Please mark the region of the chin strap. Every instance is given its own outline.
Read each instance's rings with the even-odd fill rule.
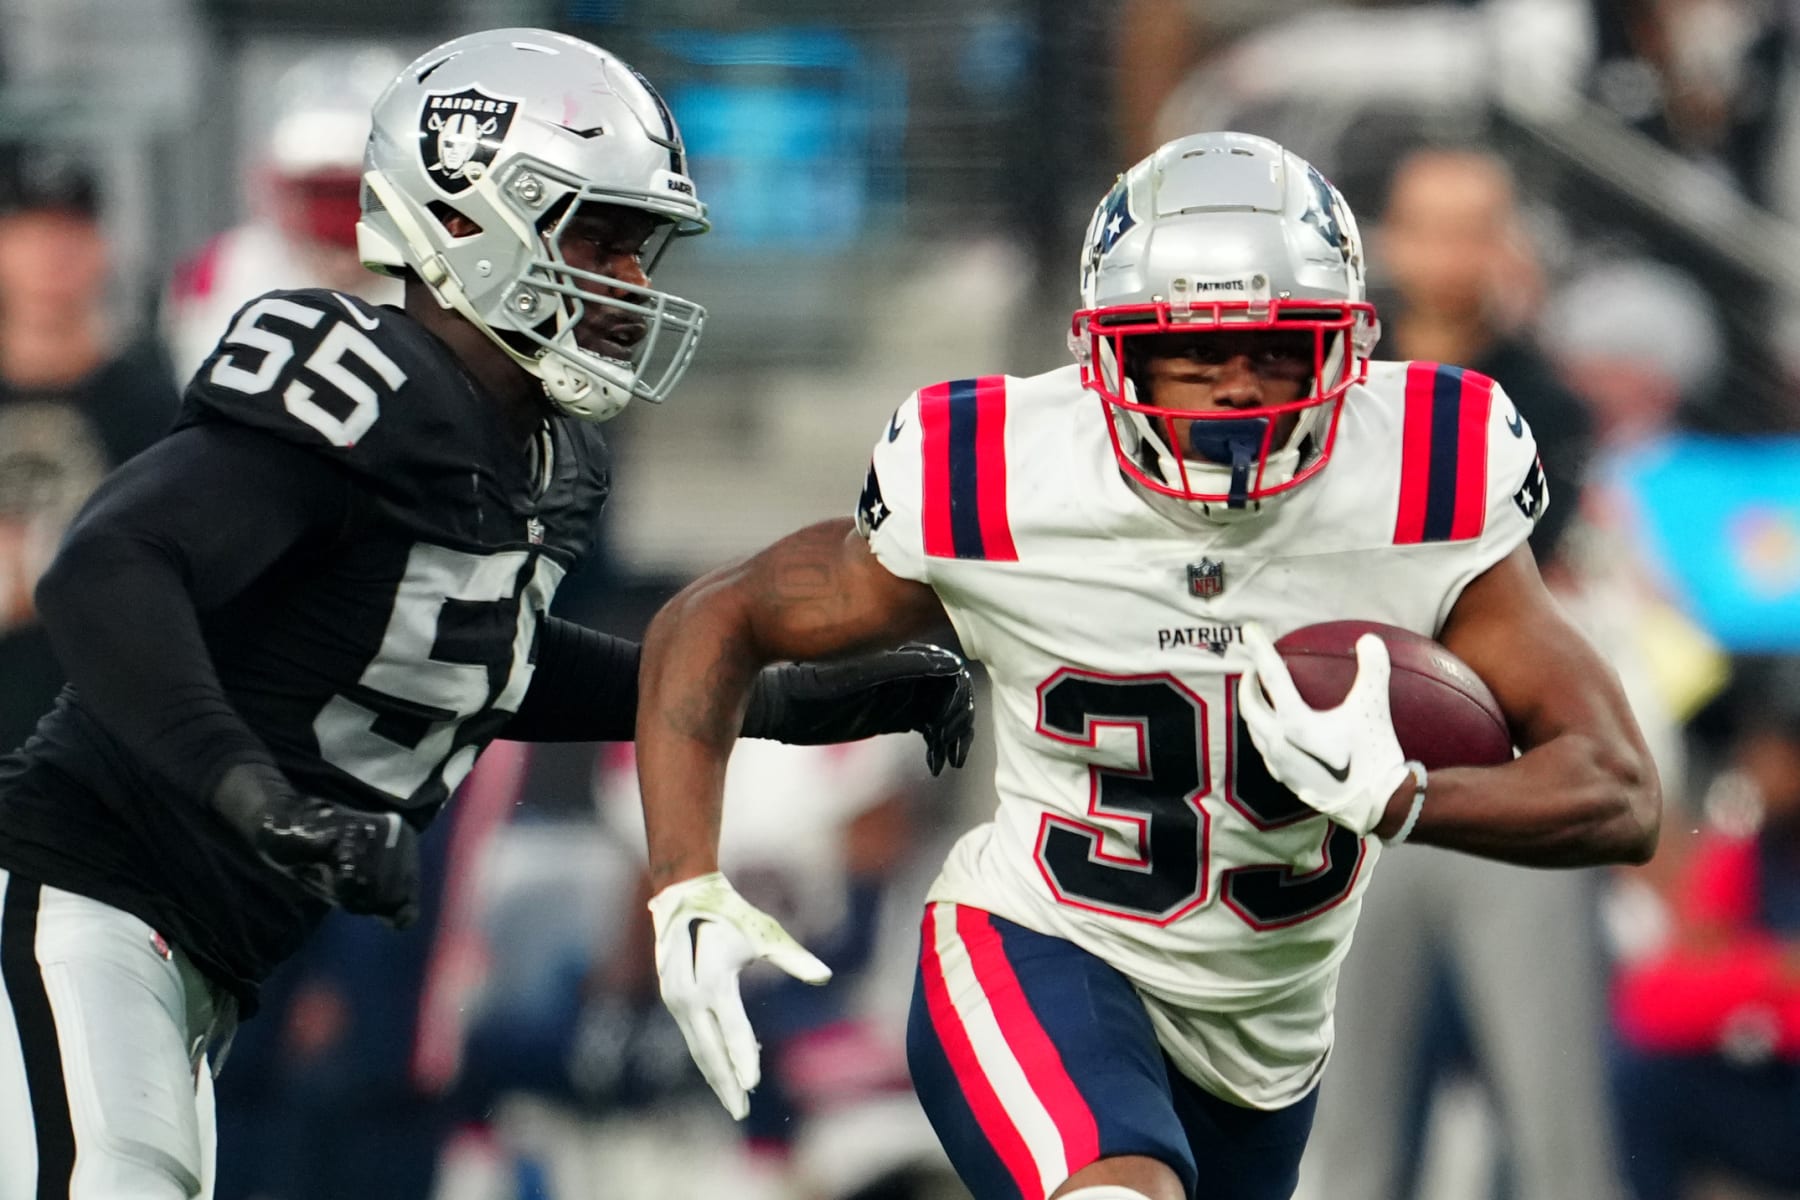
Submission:
[[[1197,457],[1231,468],[1227,508],[1242,509],[1247,506],[1249,476],[1259,459],[1269,428],[1269,417],[1247,417],[1238,419],[1194,420],[1189,426],[1189,448]]]

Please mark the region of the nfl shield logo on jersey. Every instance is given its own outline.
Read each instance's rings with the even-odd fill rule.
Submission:
[[[429,178],[443,192],[453,195],[462,192],[493,161],[514,120],[519,102],[513,99],[494,96],[472,86],[453,93],[435,93],[428,95],[421,115],[420,146]]]
[[[1187,569],[1189,591],[1194,597],[1207,598],[1217,596],[1223,591],[1225,584],[1224,564],[1209,558],[1204,558],[1198,562],[1189,564]]]

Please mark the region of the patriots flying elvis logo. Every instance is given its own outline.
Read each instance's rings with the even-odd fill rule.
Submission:
[[[1090,285],[1105,255],[1111,251],[1121,237],[1137,223],[1130,210],[1128,189],[1122,177],[1108,194],[1092,229],[1083,272],[1082,285],[1084,289]]]
[[[1308,182],[1312,190],[1311,202],[1301,220],[1316,230],[1320,237],[1347,261],[1351,258],[1351,243],[1339,214],[1340,200],[1332,186],[1316,168],[1308,167]]]
[[[1135,226],[1136,222],[1129,205],[1129,191],[1122,179],[1113,189],[1107,198],[1100,229],[1096,231],[1096,255],[1103,256],[1109,252],[1122,236],[1126,232]]]

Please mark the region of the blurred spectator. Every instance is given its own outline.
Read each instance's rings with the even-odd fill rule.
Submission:
[[[1715,694],[1725,681],[1726,664],[1711,636],[1675,608],[1659,580],[1659,565],[1647,560],[1633,508],[1616,478],[1620,463],[1673,432],[1684,410],[1704,401],[1726,366],[1724,332],[1707,293],[1676,269],[1646,259],[1615,259],[1592,265],[1551,296],[1541,325],[1546,348],[1594,417],[1597,444],[1579,527],[1572,536],[1564,597],[1588,632],[1613,660],[1663,773],[1665,798],[1676,808],[1686,803],[1679,782],[1682,752],[1673,729]]]
[[[1160,142],[1155,135],[1158,112],[1166,99],[1201,56],[1202,37],[1199,18],[1190,15],[1188,0],[1124,0],[1118,7],[1117,33],[1112,43],[1116,92],[1115,109],[1118,126],[1119,161],[1129,163],[1151,153]]]
[[[409,1071],[428,935],[420,928],[399,939],[380,927],[335,912],[323,923],[305,952],[285,964],[264,994],[264,1009],[240,1031],[232,1050],[234,1081],[220,1075],[217,1200],[428,1200],[446,1120],[441,1108],[413,1085]],[[425,923],[436,919],[432,905],[442,881],[441,859],[431,853],[444,839],[439,835],[424,840]]]
[[[1151,46],[1142,75],[1134,64],[1121,68],[1119,113],[1125,144],[1149,146],[1196,129],[1235,128],[1268,136],[1311,158],[1356,208],[1373,210],[1397,149],[1388,123],[1445,133],[1483,129],[1494,108],[1543,113],[1563,109],[1588,71],[1592,36],[1584,0],[1134,0],[1123,9],[1114,58]]]
[[[1599,440],[1607,455],[1630,450],[1673,430],[1685,407],[1702,405],[1724,366],[1724,333],[1708,293],[1677,269],[1646,259],[1616,259],[1589,266],[1554,295],[1541,326],[1546,343],[1564,375],[1592,411]]]
[[[1363,16],[1374,9],[1470,7],[1482,0],[1455,0],[1448,6],[1441,0],[1342,0],[1324,5],[1315,0],[1126,0],[1119,8],[1114,54],[1118,84],[1117,112],[1125,162],[1149,153],[1165,138],[1178,135],[1181,117],[1160,111],[1194,68],[1215,64],[1265,30],[1287,26],[1320,13]],[[1182,126],[1186,130],[1207,127],[1209,123]]]
[[[923,775],[910,742],[891,736],[843,746],[797,747],[750,740],[737,747],[728,776],[724,858],[759,904],[808,935],[835,971],[832,988],[812,989],[772,972],[747,976],[743,993],[764,1045],[764,1076],[744,1125],[733,1127],[721,1116],[658,997],[648,922],[619,924],[612,914],[641,911],[649,895],[641,877],[642,829],[631,746],[603,747],[594,765],[594,785],[608,845],[596,855],[591,835],[572,828],[546,835],[540,822],[515,823],[494,847],[503,858],[509,842],[538,847],[535,868],[499,889],[488,905],[494,983],[469,1034],[459,1107],[470,1118],[497,1111],[492,1139],[482,1144],[467,1134],[451,1154],[445,1186],[456,1196],[498,1198],[522,1177],[541,1178],[551,1196],[604,1194],[613,1186],[627,1194],[843,1197],[885,1180],[895,1198],[909,1196],[907,1180],[948,1173],[910,1089],[899,1032],[909,960],[916,895],[894,896],[925,857],[919,853]],[[582,969],[565,955],[570,907],[546,921],[545,892],[589,904],[595,952]],[[607,882],[578,897],[542,859],[550,841],[576,848],[584,858],[574,869]],[[473,1181],[483,1170],[507,1182],[480,1186]],[[508,915],[522,908],[538,915],[522,921]]]
[[[1466,1025],[1471,1045],[1466,1048],[1506,1125],[1520,1195],[1535,1200],[1600,1200],[1620,1195],[1606,1115],[1603,976],[1597,929],[1597,876],[1591,872],[1538,872],[1426,848],[1404,847],[1383,857],[1380,877],[1365,896],[1361,931],[1340,975],[1334,1044],[1303,1173],[1310,1194],[1336,1200],[1395,1200],[1410,1193],[1421,1149],[1413,1122],[1425,1093],[1464,1056],[1448,1032]],[[1371,258],[1392,292],[1378,299],[1385,353],[1396,358],[1462,363],[1496,379],[1535,432],[1549,482],[1551,507],[1531,539],[1540,561],[1552,560],[1576,510],[1592,435],[1587,414],[1525,332],[1544,287],[1516,206],[1511,175],[1501,160],[1475,150],[1426,149],[1411,154],[1398,165]]]
[[[1800,984],[1800,701],[1794,680],[1758,707],[1705,802],[1706,827],[1683,870],[1664,944],[1622,970],[1614,998],[1620,1040],[1614,1078],[1627,1173],[1638,1200],[1680,1200],[1700,1177],[1720,1174],[1760,1186],[1800,1190]]]
[[[417,925],[401,934],[338,910],[329,914],[302,950],[280,967],[261,991],[258,1017],[241,1025],[231,1047],[231,1068],[217,1079],[218,1137],[215,1200],[427,1200],[432,1196],[439,1149],[450,1124],[436,1081],[422,1078],[415,1061],[427,1028],[421,1020],[422,997],[435,951],[434,935],[465,882],[455,874],[468,865],[459,856],[466,830],[488,824],[514,797],[495,793],[494,776],[505,776],[514,743],[496,743],[471,773],[444,816],[420,841],[420,916]]]
[[[1545,281],[1527,237],[1510,168],[1496,155],[1475,149],[1425,149],[1412,152],[1397,165],[1371,257],[1377,280],[1386,279],[1388,295],[1376,294],[1385,356],[1398,359],[1457,363],[1497,379],[1531,428],[1539,447],[1549,488],[1550,508],[1532,536],[1532,548],[1541,562],[1550,561],[1575,512],[1593,440],[1592,420],[1529,335],[1530,323],[1543,299]]]
[[[162,435],[178,401],[157,348],[117,328],[108,239],[101,226],[98,185],[89,168],[64,152],[41,146],[16,146],[0,160],[0,682],[0,754],[20,745],[61,688],[62,674],[33,610],[33,588],[76,510],[107,471]]]
[[[1777,103],[1791,48],[1786,16],[1777,5],[1740,0],[1592,0],[1597,55],[1589,84],[1593,97],[1627,123],[1666,146],[1714,170],[1751,199],[1769,205],[1773,181],[1767,175],[1782,113]]]
[[[249,300],[274,288],[326,287],[358,295],[374,303],[399,303],[401,283],[363,269],[355,244],[362,161],[373,101],[404,64],[390,50],[336,48],[303,58],[279,78],[274,89],[276,114],[251,180],[253,217],[218,235],[176,267],[163,300],[163,330],[177,382],[183,386],[220,339],[235,311]]]

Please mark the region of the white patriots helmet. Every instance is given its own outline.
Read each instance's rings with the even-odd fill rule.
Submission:
[[[672,238],[702,233],[711,226],[687,170],[681,135],[667,106],[646,80],[621,59],[590,44],[558,33],[522,28],[485,31],[446,42],[408,65],[376,101],[364,164],[359,250],[366,265],[385,274],[411,270],[443,306],[459,312],[541,382],[553,404],[572,416],[601,422],[615,416],[634,398],[661,403],[692,360],[706,314],[699,305],[671,294],[569,266],[558,245],[581,204],[596,203],[640,209],[662,221],[643,262],[646,276]],[[627,360],[583,349],[575,338],[588,304],[623,310],[646,328]],[[479,231],[457,238],[445,227],[451,213],[466,217]]]
[[[1082,382],[1105,403],[1115,453],[1126,476],[1147,489],[1186,502],[1208,517],[1223,520],[1254,513],[1317,473],[1329,458],[1344,395],[1365,376],[1380,326],[1365,295],[1363,247],[1353,215],[1339,192],[1312,165],[1265,138],[1234,132],[1208,132],[1172,140],[1122,175],[1093,213],[1081,261],[1081,308],[1073,317],[1070,343],[1082,368]],[[1214,331],[1303,330],[1313,338],[1313,367],[1307,392],[1293,402],[1254,410],[1189,410],[1155,407],[1139,399],[1134,376],[1143,336]],[[1288,414],[1296,416],[1291,433],[1276,442]],[[1189,430],[1185,445],[1175,435],[1179,426]]]

